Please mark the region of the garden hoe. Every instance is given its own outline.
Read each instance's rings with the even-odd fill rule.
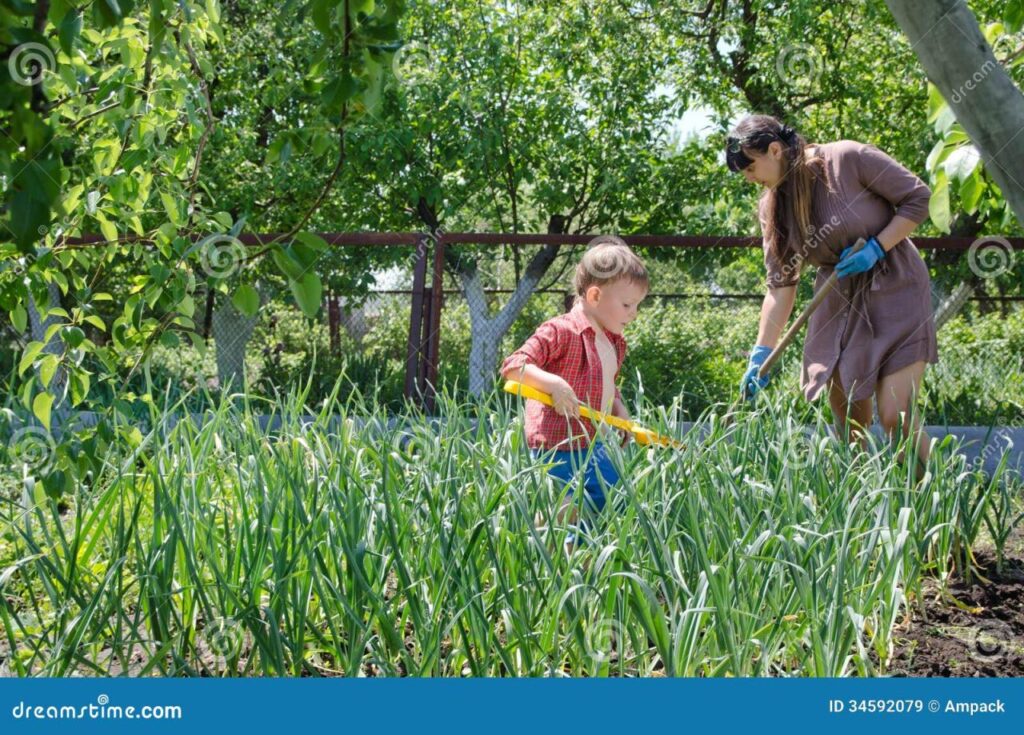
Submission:
[[[597,411],[581,403],[580,408],[580,415],[596,423],[605,423],[616,428],[632,433],[639,444],[646,446],[655,445],[680,449],[686,448],[683,443],[650,430],[632,421]],[[548,406],[554,406],[550,395],[514,380],[508,380],[504,385],[504,391],[524,398],[536,400]]]

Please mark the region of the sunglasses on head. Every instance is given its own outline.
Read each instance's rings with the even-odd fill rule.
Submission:
[[[726,156],[728,167],[736,173],[743,170],[753,163],[752,159],[744,153],[743,149],[765,150],[770,142],[777,140],[785,142],[782,136],[769,132],[759,132],[743,137],[728,136],[726,143]]]

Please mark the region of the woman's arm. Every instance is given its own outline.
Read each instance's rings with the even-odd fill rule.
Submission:
[[[797,287],[795,286],[768,289],[762,304],[757,340],[756,344],[772,348],[776,346],[792,312],[795,303]]]
[[[889,223],[882,231],[877,234],[876,238],[879,243],[886,252],[907,237],[917,228],[918,224],[914,221],[900,215],[895,215]]]

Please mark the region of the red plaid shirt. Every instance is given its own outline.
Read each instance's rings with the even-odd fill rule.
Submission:
[[[578,303],[571,311],[543,323],[523,345],[504,360],[500,372],[531,364],[563,378],[572,388],[578,398],[591,407],[600,407],[603,388],[601,362],[595,342],[596,331]],[[562,450],[587,448],[597,429],[588,419],[569,419],[556,413],[554,409],[537,401],[526,400],[526,430],[528,447],[535,449],[557,449]],[[618,382],[619,373],[627,350],[625,339],[620,335],[606,332],[606,336],[615,348],[617,363],[614,381]],[[615,395],[621,402],[621,395],[616,385]],[[509,377],[515,379],[513,372]]]

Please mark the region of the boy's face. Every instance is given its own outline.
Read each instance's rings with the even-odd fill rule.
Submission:
[[[646,285],[635,283],[627,279],[622,279],[600,286],[592,286],[587,290],[585,302],[591,315],[604,330],[616,334],[621,334],[625,327],[636,318],[638,305],[646,297],[648,290]]]

